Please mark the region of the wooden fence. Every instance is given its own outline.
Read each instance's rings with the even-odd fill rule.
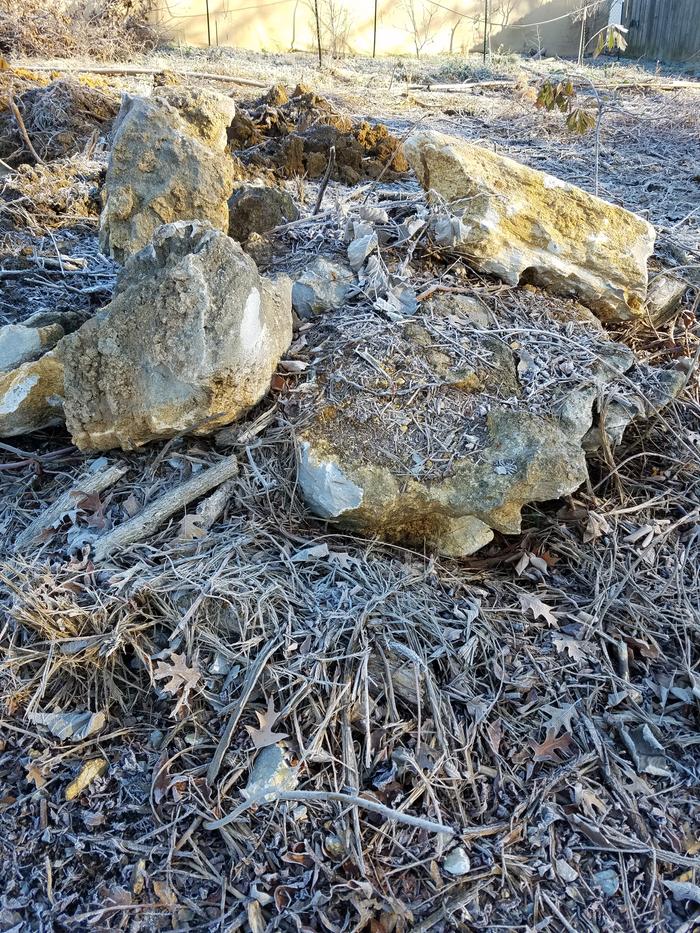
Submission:
[[[623,14],[624,24],[629,29],[628,40],[628,55],[668,61],[688,61],[700,64],[700,0],[626,0]]]

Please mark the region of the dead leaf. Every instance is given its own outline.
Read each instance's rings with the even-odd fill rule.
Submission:
[[[558,618],[549,606],[536,597],[526,593],[520,593],[518,596],[521,606],[523,612],[531,612],[534,619],[542,618],[549,624],[554,626],[557,625]]]
[[[194,514],[186,514],[181,521],[179,526],[178,537],[179,540],[188,541],[201,538],[206,535],[206,531],[200,526],[201,516]]]
[[[554,636],[552,640],[558,653],[567,652],[571,658],[576,661],[582,661],[587,660],[587,655],[581,643],[575,639],[564,635],[560,636]]]
[[[260,728],[245,726],[254,744],[255,748],[260,749],[267,747],[274,744],[283,739],[288,737],[288,733],[276,733],[271,730],[280,714],[274,710],[274,701],[271,697],[268,701],[267,709],[265,713],[256,712],[259,722]]]
[[[689,882],[680,882],[663,880],[663,883],[671,892],[675,900],[691,900],[700,904],[700,885]]]
[[[40,789],[44,787],[46,783],[46,780],[40,768],[35,763],[31,763],[28,767],[26,776],[27,780],[33,782],[36,788]]]
[[[567,733],[557,737],[551,732],[547,732],[545,739],[542,743],[531,743],[533,750],[533,760],[536,762],[549,761],[559,764],[568,756],[568,750],[573,740],[571,735]]]
[[[132,517],[137,514],[141,507],[139,502],[133,493],[123,502],[122,507],[129,517]]]
[[[606,520],[605,517],[594,511],[590,511],[588,515],[586,527],[583,533],[583,542],[587,543],[611,532],[610,526]]]
[[[499,753],[499,749],[503,734],[502,728],[500,720],[496,719],[494,722],[489,724],[486,729],[490,746],[497,757]]]
[[[190,691],[198,684],[201,676],[200,672],[195,668],[187,666],[184,656],[173,652],[171,656],[171,663],[160,661],[153,676],[157,680],[169,678],[169,682],[164,685],[163,689],[174,696],[181,694],[171,715],[176,717],[181,708],[188,703]]]
[[[62,740],[69,739],[73,741],[81,741],[102,729],[106,721],[106,714],[101,711],[94,713],[87,711],[80,712],[59,712],[51,713],[33,712],[27,714],[27,719],[34,724],[43,726],[58,738]]]
[[[551,732],[556,736],[561,728],[570,733],[572,730],[572,718],[577,715],[576,703],[563,707],[556,707],[552,705],[548,705],[541,708],[541,712],[548,714],[549,718],[545,724],[546,734]]]

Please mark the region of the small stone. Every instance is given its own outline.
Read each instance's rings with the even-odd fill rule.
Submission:
[[[285,790],[294,790],[298,785],[298,769],[287,764],[285,750],[281,745],[276,744],[262,749],[258,754],[250,771],[248,783],[242,793],[249,800],[274,800],[276,795]]]
[[[612,869],[607,869],[596,873],[593,876],[594,881],[602,890],[606,896],[613,896],[618,892],[620,885],[620,879],[618,873]]]
[[[299,214],[291,195],[279,188],[250,185],[241,185],[228,200],[228,210],[229,218],[228,231],[231,238],[243,243],[253,234],[264,234],[278,226],[298,218]]]
[[[8,437],[29,433],[51,426],[61,424],[63,419],[64,372],[59,343],[57,348],[45,354],[37,360],[28,362],[0,376],[0,436]]]
[[[443,869],[448,873],[454,876],[462,876],[469,873],[471,866],[470,859],[465,849],[461,847],[457,847],[450,852],[445,858],[443,862]]]
[[[570,883],[578,878],[578,873],[565,859],[556,859],[556,871],[558,876],[566,883]]]
[[[670,274],[661,274],[654,277],[649,286],[646,303],[646,308],[650,321],[656,326],[660,326],[670,320],[678,309],[688,287],[686,282]]]

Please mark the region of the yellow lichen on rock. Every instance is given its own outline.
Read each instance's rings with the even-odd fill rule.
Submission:
[[[645,219],[558,179],[479,146],[430,130],[414,133],[404,144],[405,154],[424,188],[444,199],[459,222],[442,241],[468,256],[481,270],[498,276],[511,285],[530,281],[560,295],[576,297],[603,319],[626,320],[641,314],[647,290],[647,261],[653,250],[656,231]]]

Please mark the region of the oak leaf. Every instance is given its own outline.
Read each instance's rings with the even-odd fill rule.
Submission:
[[[270,746],[287,737],[289,735],[283,732],[277,733],[272,731],[274,725],[279,715],[275,710],[274,705],[274,701],[271,697],[268,701],[267,709],[264,713],[256,712],[259,722],[260,729],[250,726],[245,726],[248,732],[256,749],[260,749]]]
[[[201,674],[196,668],[188,667],[185,660],[185,656],[172,652],[171,657],[171,663],[160,661],[153,676],[157,680],[169,679],[162,689],[174,696],[180,695],[173,712],[171,716],[177,716],[181,708],[188,703],[190,691],[198,684]]]
[[[534,619],[543,618],[549,625],[557,625],[557,617],[549,606],[538,598],[526,593],[520,593],[518,596],[521,606],[523,612],[531,612]]]
[[[533,758],[534,762],[550,761],[560,765],[562,760],[568,756],[568,750],[573,740],[571,734],[565,733],[558,737],[552,731],[548,731],[542,743],[532,743],[533,753]]]

